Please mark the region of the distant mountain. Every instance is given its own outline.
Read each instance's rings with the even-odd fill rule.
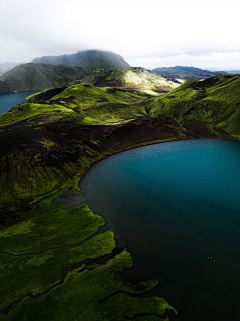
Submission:
[[[8,71],[21,64],[22,63],[6,62],[5,63],[1,63],[0,66],[0,77],[5,73]]]
[[[240,72],[240,70],[227,70],[226,72],[230,74],[239,74]]]
[[[58,64],[63,64],[79,66],[88,69],[101,68],[111,70],[125,69],[131,66],[126,62],[124,60],[121,56],[115,53],[107,51],[93,50],[89,50],[87,51],[80,51],[74,54],[55,56],[45,56],[40,58],[36,58],[31,61],[34,63],[40,63],[57,65]]]
[[[159,92],[166,92],[175,88],[178,86],[175,82],[169,81],[153,72],[150,70],[138,67],[132,67],[121,70],[111,70],[101,69],[87,70],[81,67],[68,65],[37,64],[33,63],[23,64],[14,68],[3,75],[0,79],[0,94],[16,91],[35,90],[40,90],[52,88],[65,87],[80,83],[88,83],[101,87],[106,86],[132,88],[137,88],[152,89]]]
[[[67,86],[70,82],[75,80],[81,78],[84,73],[84,69],[80,67],[59,65],[57,66],[52,65],[38,64],[29,63],[20,65],[7,72],[2,76],[0,78],[0,94],[5,93],[16,91],[36,90],[40,90],[48,88],[53,88]]]
[[[199,80],[205,79],[216,76],[221,74],[225,74],[228,72],[222,71],[212,72],[207,70],[203,70],[198,68],[190,67],[178,66],[174,66],[176,67],[168,67],[156,68],[152,71],[164,77],[171,79],[171,80],[180,79],[186,80],[191,78]]]

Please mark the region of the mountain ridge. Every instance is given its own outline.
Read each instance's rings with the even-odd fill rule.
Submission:
[[[86,69],[102,68],[111,70],[124,69],[131,66],[119,55],[115,53],[109,51],[93,50],[87,50],[85,51],[79,51],[74,54],[68,54],[56,56],[45,56],[33,59],[31,63],[36,63],[55,64],[53,65],[62,64],[73,65],[82,67]]]
[[[142,86],[146,88],[154,88],[154,90],[166,92],[176,87],[176,84],[147,69],[139,67],[131,67],[126,69],[116,70],[97,69],[87,70],[81,67],[68,65],[38,64],[30,63],[17,66],[0,77],[0,93],[7,93],[16,91],[35,90],[40,90],[68,86],[80,83],[89,83],[98,86],[107,86],[131,88],[138,88]]]
[[[151,69],[156,73],[159,74],[164,77],[171,79],[171,80],[180,79],[186,80],[191,78],[199,80],[205,79],[216,76],[222,74],[227,74],[227,72],[225,71],[211,71],[198,68],[194,67],[178,66],[174,66],[176,67],[164,67]]]

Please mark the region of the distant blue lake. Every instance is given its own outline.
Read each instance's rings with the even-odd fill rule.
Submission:
[[[96,164],[82,178],[79,185],[84,192],[91,209],[97,214],[103,216],[106,222],[105,229],[113,229],[118,245],[126,247],[131,254],[134,262],[134,268],[123,272],[122,275],[127,281],[135,283],[156,276],[159,280],[159,285],[148,294],[162,296],[180,312],[176,318],[173,313],[168,314],[171,320],[188,321],[213,321],[240,320],[240,280],[239,276],[240,266],[240,142],[219,140],[191,140],[152,145],[131,150],[110,157]]]
[[[39,92],[39,90],[29,90],[31,91],[26,91],[13,93],[3,94],[0,95],[0,114],[2,114],[8,111],[13,107],[18,104],[26,103],[26,102],[25,98],[37,92]]]

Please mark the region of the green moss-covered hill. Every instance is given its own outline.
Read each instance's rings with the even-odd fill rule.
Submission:
[[[96,87],[90,84],[84,83],[58,89],[44,91],[28,98],[28,103],[16,106],[10,111],[0,116],[0,145],[1,157],[0,162],[1,184],[1,212],[13,211],[42,197],[57,190],[65,184],[80,176],[89,169],[94,162],[111,154],[130,148],[154,142],[193,138],[204,138],[208,137],[238,139],[240,135],[240,75],[221,75],[203,81],[189,80],[182,85],[168,93],[157,96],[151,96],[147,93],[138,89],[132,89],[109,87]]]
[[[84,73],[84,69],[80,67],[69,66],[61,65],[57,66],[41,64],[35,64],[30,63],[26,64],[22,64],[17,66],[0,77],[0,94],[7,93],[16,91],[37,90],[42,90],[48,88],[53,88],[67,86],[70,82],[81,78]]]
[[[168,303],[165,299],[151,295],[151,290],[159,284],[156,278],[135,284],[127,283],[120,275],[123,269],[131,268],[133,264],[130,253],[117,245],[112,231],[103,229],[105,221],[90,210],[83,194],[78,188],[77,183],[84,173],[96,162],[115,153],[147,144],[186,139],[207,138],[240,140],[240,75],[220,75],[203,81],[189,80],[182,85],[167,93],[155,96],[139,88],[109,87],[96,87],[88,83],[81,83],[70,86],[45,90],[27,98],[27,103],[15,106],[7,113],[0,115],[0,186],[1,193],[0,210],[0,320],[97,320],[101,321],[118,320],[135,320],[139,321],[172,320],[178,314],[172,301]],[[65,206],[75,196],[78,201],[78,207]]]
[[[172,80],[177,79],[181,79],[186,80],[191,78],[199,80],[206,79],[218,75],[222,74],[226,74],[226,72],[225,71],[213,72],[207,70],[203,70],[199,68],[180,66],[177,66],[173,67],[168,67],[156,68],[152,71],[164,77],[168,78]]]
[[[240,75],[233,75],[227,74],[225,75],[221,75],[201,81],[191,79],[187,81],[182,85],[174,90],[156,99],[146,102],[145,106],[151,117],[155,117],[162,115],[173,118],[179,123],[190,129],[193,126],[194,122],[204,122],[212,132],[221,130],[229,134],[238,139],[240,138]]]
[[[5,73],[10,70],[17,66],[18,65],[22,64],[21,63],[7,62],[3,63],[0,63],[0,77]]]
[[[134,88],[144,87],[155,91],[161,91],[165,92],[173,89],[177,87],[176,83],[169,81],[147,69],[141,68],[130,68],[119,70],[96,69],[90,70],[86,70],[81,67],[66,65],[36,64],[31,63],[20,65],[7,72],[0,79],[0,94],[17,91],[34,90],[39,90],[62,87],[85,82],[98,86],[112,86]]]
[[[92,50],[88,50],[86,51],[80,51],[74,54],[55,56],[46,56],[38,58],[33,59],[32,62],[35,63],[53,64],[55,65],[62,64],[73,65],[82,67],[86,69],[90,69],[99,68],[111,70],[125,69],[131,66],[119,55],[110,51]]]

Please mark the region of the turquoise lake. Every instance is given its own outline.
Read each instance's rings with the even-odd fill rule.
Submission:
[[[86,173],[79,183],[79,187],[84,191],[88,202],[94,213],[103,216],[106,222],[105,230],[110,229],[114,231],[118,246],[126,247],[133,257],[134,267],[121,273],[123,278],[133,283],[155,277],[159,278],[159,285],[147,294],[151,296],[156,295],[163,297],[178,310],[179,316],[175,317],[173,313],[169,313],[170,320],[189,321],[240,321],[240,214],[240,142],[220,140],[187,140],[159,144],[133,149],[110,157],[94,165],[90,171]]]
[[[8,111],[13,107],[18,104],[26,103],[27,101],[26,102],[25,98],[37,92],[39,92],[39,90],[29,90],[31,91],[27,91],[12,93],[4,94],[0,94],[0,114],[2,114]]]

